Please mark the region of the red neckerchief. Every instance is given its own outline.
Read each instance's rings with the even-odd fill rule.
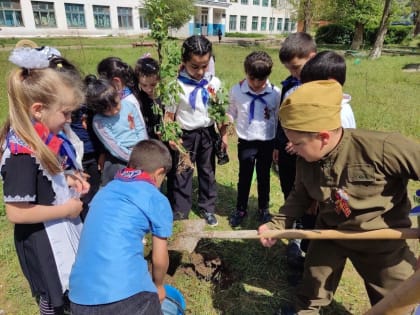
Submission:
[[[73,169],[77,168],[76,159],[76,152],[71,142],[67,138],[64,133],[60,133],[58,136],[50,132],[49,128],[39,122],[35,122],[33,125],[36,132],[41,139],[43,141],[59,160],[61,166],[64,170],[69,169]],[[24,141],[11,129],[8,134],[7,139],[7,144],[12,154],[32,154],[34,153],[33,149],[29,147],[27,143]]]
[[[120,180],[128,182],[133,181],[143,181],[148,182],[155,186],[156,186],[156,182],[151,178],[150,174],[141,170],[126,167],[118,171],[114,178]]]
[[[52,152],[57,156],[60,150],[63,140],[56,136],[52,134],[46,126],[38,122],[34,123],[34,128],[37,133],[45,144],[49,147]],[[31,148],[13,132],[9,133],[8,145],[12,154],[21,154],[19,153],[28,154],[33,154],[33,149]]]

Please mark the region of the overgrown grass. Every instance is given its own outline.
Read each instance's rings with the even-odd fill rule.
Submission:
[[[174,278],[175,284],[187,298],[187,314],[272,314],[280,304],[291,299],[294,290],[287,285],[287,271],[284,255],[284,242],[271,249],[262,248],[257,241],[232,241],[202,240],[197,248],[197,252],[202,254],[215,253],[222,259],[230,278],[215,283],[186,274],[175,273]],[[359,128],[398,131],[418,141],[420,137],[419,112],[420,84],[420,73],[407,73],[400,70],[405,64],[418,62],[418,58],[411,56],[385,56],[375,61],[351,58],[347,58],[348,74],[344,90],[352,96],[352,105]],[[0,208],[0,308],[8,314],[37,314],[37,308],[18,264],[13,243],[13,227],[6,219],[3,208]],[[99,38],[91,39],[79,38],[61,39],[34,39],[41,45],[51,45],[58,46],[65,57],[76,63],[85,74],[96,72],[96,65],[103,58],[110,56],[118,56],[132,65],[145,51],[157,55],[152,49],[143,47],[132,48],[128,45],[139,38]],[[321,314],[361,314],[369,307],[365,291],[359,277],[350,264],[346,268],[333,304]],[[228,165],[217,167],[217,176],[219,195],[217,206],[219,219],[219,230],[230,229],[226,219],[235,206],[238,165],[236,155],[236,136],[231,136],[229,152],[231,161]],[[243,59],[254,48],[215,44],[216,72],[228,88],[243,78]],[[277,85],[288,75],[278,59],[278,47],[265,50],[273,57],[274,67],[270,80]],[[10,50],[16,41],[4,40],[6,48],[0,51],[0,77],[6,82],[6,76],[12,65],[7,61]],[[273,171],[271,179],[271,211],[275,212],[283,202],[277,175]],[[258,224],[252,213],[257,207],[256,183],[254,183],[251,192],[249,206],[251,214],[243,224],[243,229],[255,229]],[[0,120],[4,122],[7,112],[7,100],[6,83],[0,84]],[[180,265],[187,266],[191,263],[189,255],[183,254],[180,258]],[[420,187],[419,182],[410,184],[410,194]],[[198,217],[193,212],[191,218]]]

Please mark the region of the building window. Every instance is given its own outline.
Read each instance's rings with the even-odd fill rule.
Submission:
[[[261,17],[261,31],[266,31],[267,29],[267,17]]]
[[[241,16],[240,19],[240,31],[246,31],[247,29],[247,16]]]
[[[264,7],[268,7],[269,3],[269,0],[262,0],[262,6]]]
[[[49,2],[32,1],[32,9],[33,11],[35,24],[37,28],[48,27],[56,27],[56,21],[54,7],[54,3],[50,2]]]
[[[133,28],[133,23],[132,8],[124,7],[119,7],[117,8],[118,16],[118,24],[120,28]]]
[[[236,31],[237,16],[235,15],[230,15],[229,18],[229,30],[232,31]]]
[[[252,31],[258,31],[258,16],[253,16],[252,19]]]
[[[284,29],[285,31],[289,31],[289,27],[290,19],[289,18],[285,18],[285,22]]]
[[[296,23],[297,22],[293,21],[291,23],[291,31],[295,30],[296,28]]]
[[[110,8],[109,6],[105,6],[93,5],[93,12],[95,27],[97,28],[101,28],[106,29],[111,28],[110,13]]]
[[[80,4],[73,4],[65,3],[65,8],[66,16],[68,27],[82,28],[86,27],[85,15],[84,10],[84,5]]]
[[[274,31],[275,19],[274,17],[270,17],[269,22],[269,31]]]
[[[260,3],[260,0],[253,0],[253,5],[258,5],[259,7]]]
[[[276,8],[277,6],[277,0],[271,0],[271,7]]]
[[[13,26],[17,27],[18,26],[23,26],[23,22],[21,10],[20,1],[0,1],[0,26],[9,26],[7,27]]]
[[[283,27],[283,19],[281,18],[277,18],[277,31],[282,31]]]
[[[244,5],[248,5],[248,0],[241,0],[241,4]]]
[[[150,29],[150,26],[148,20],[146,18],[146,14],[144,9],[140,9],[139,12],[139,17],[140,29]]]

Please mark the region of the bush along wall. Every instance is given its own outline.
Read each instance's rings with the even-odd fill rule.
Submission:
[[[318,28],[315,37],[316,42],[320,44],[331,44],[350,45],[354,34],[354,30],[353,27],[343,25],[335,24],[330,24]],[[409,36],[412,31],[413,26],[390,25],[384,40],[384,44],[402,44]],[[373,45],[376,35],[378,27],[365,28],[364,39],[365,43],[369,46]]]

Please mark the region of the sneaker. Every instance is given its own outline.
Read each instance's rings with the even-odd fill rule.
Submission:
[[[271,216],[268,209],[259,209],[258,212],[258,220],[262,223],[266,223],[270,221],[271,220]]]
[[[229,223],[231,227],[236,227],[240,225],[243,220],[247,215],[247,212],[242,210],[236,210],[230,217],[229,219]]]
[[[216,217],[213,213],[205,212],[204,211],[203,216],[206,222],[209,226],[217,226],[218,224],[217,218]]]

